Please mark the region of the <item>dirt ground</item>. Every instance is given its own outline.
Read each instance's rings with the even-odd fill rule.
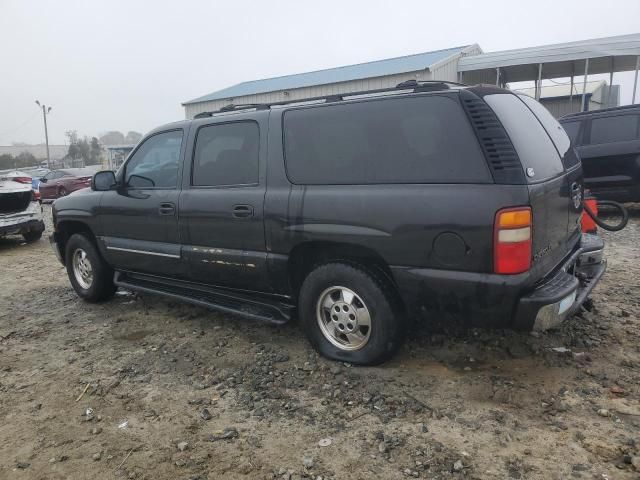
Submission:
[[[592,295],[594,307],[569,320],[560,330],[540,335],[477,330],[454,333],[415,331],[394,360],[378,368],[359,368],[323,360],[314,353],[296,324],[277,328],[150,296],[119,292],[114,300],[100,305],[89,305],[77,298],[45,239],[27,246],[18,238],[0,240],[0,479],[28,478],[39,479],[129,478],[134,479],[340,479],[401,478],[640,479],[640,206],[635,206],[629,226],[623,232],[606,235],[609,270]]]

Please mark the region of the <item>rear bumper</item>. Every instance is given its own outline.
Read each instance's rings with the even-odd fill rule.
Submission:
[[[579,249],[552,276],[539,285],[530,293],[520,298],[515,317],[515,324],[517,328],[541,331],[556,327],[564,320],[577,311],[602,276],[606,269],[606,260],[603,255],[604,243],[599,236],[584,234]]]
[[[19,234],[23,234],[32,231],[44,231],[45,227],[42,217],[42,213],[41,206],[36,202],[31,202],[25,211],[9,214],[0,214],[0,236]]]
[[[569,258],[556,268],[552,274],[540,282],[534,283],[529,274],[503,275],[405,267],[392,267],[393,276],[410,317],[415,318],[423,317],[430,323],[444,325],[457,322],[469,327],[498,328],[511,328],[519,330],[542,330],[556,326],[578,309],[605,271],[606,263],[602,253],[604,244],[598,236],[585,234]]]

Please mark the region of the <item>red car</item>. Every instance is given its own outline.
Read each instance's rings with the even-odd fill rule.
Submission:
[[[39,189],[42,201],[52,201],[60,197],[65,196],[74,191],[84,188],[90,187],[91,179],[96,171],[94,168],[87,167],[83,168],[73,168],[54,170],[50,172],[40,179]]]

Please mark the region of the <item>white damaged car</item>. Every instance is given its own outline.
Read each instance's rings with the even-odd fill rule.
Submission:
[[[42,216],[42,208],[37,200],[36,195],[32,187],[32,180],[30,176],[18,171],[0,173],[0,238],[9,235],[22,235],[27,243],[40,239],[45,228]]]

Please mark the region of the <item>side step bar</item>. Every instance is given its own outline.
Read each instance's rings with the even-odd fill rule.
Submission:
[[[295,309],[293,305],[258,294],[227,290],[178,280],[133,273],[116,272],[114,276],[114,283],[119,287],[131,290],[161,295],[212,309],[221,312],[280,325],[289,322]]]

